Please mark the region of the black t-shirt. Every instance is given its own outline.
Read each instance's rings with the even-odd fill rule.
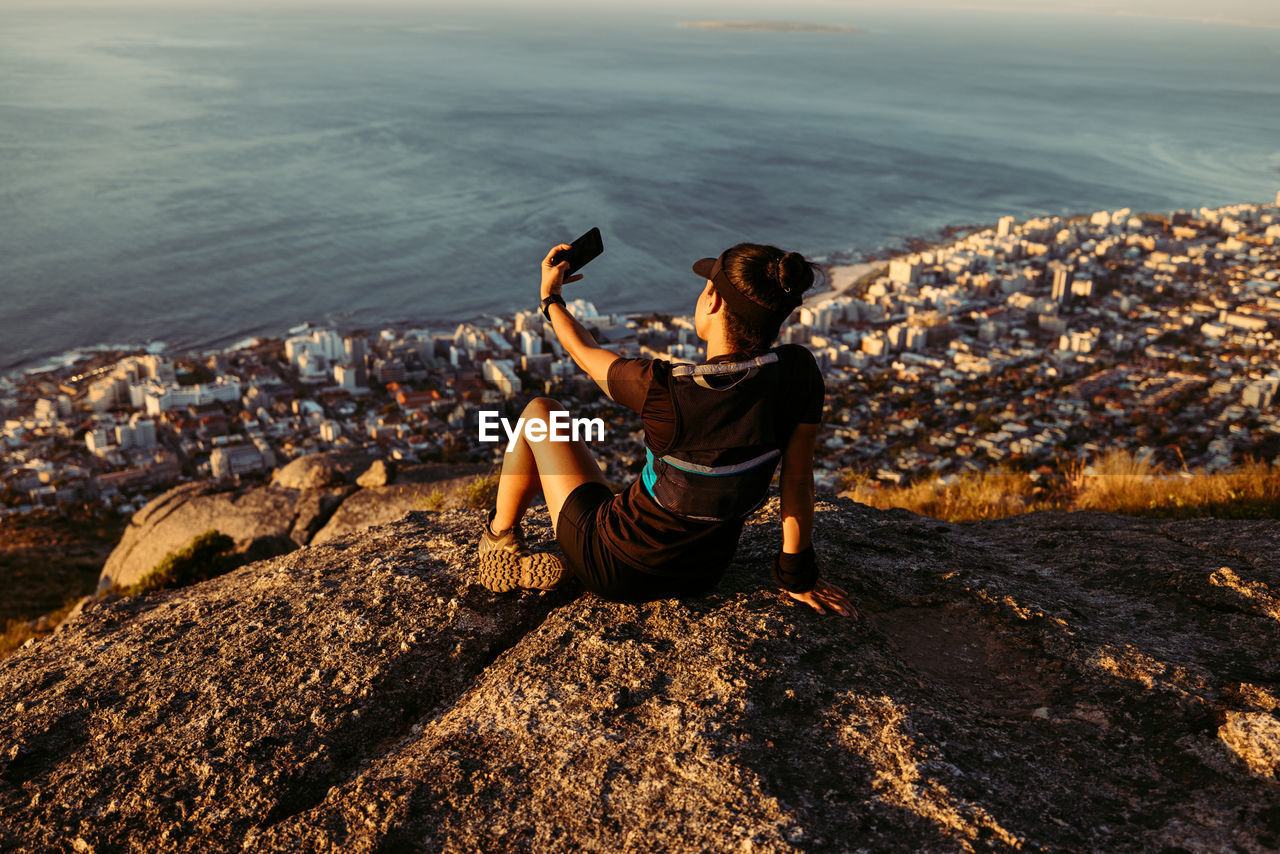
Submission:
[[[603,542],[618,558],[639,570],[663,576],[684,577],[717,572],[731,560],[742,530],[742,521],[702,522],[677,517],[657,504],[638,478],[602,508],[598,518]],[[671,363],[665,360],[620,358],[610,366],[606,382],[612,399],[641,415],[646,447],[657,457],[670,451],[679,422],[669,388]],[[821,373],[812,354],[801,345],[782,345],[774,349],[779,358],[777,366],[782,376],[776,408],[775,434],[784,452],[797,423],[820,424],[825,390]],[[745,359],[740,353],[713,358],[710,363]]]

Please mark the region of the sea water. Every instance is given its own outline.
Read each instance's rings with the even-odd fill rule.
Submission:
[[[206,6],[190,3],[172,6],[10,7],[0,20],[0,371],[78,347],[163,340],[173,349],[213,347],[309,321],[368,328],[395,321],[452,321],[535,306],[540,260],[550,246],[599,225],[607,250],[566,293],[591,299],[602,311],[690,311],[700,285],[689,264],[743,240],[773,243],[817,257],[849,257],[950,225],[1127,207],[1155,211],[1272,199],[1280,185],[1280,30],[1144,18],[972,11],[905,13],[834,5],[788,6],[767,17],[858,28],[858,32],[782,32],[689,28],[681,22],[725,13],[544,6]]]

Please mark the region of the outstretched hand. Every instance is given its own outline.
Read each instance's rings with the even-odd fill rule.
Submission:
[[[571,249],[571,244],[563,243],[552,248],[542,262],[541,271],[541,300],[553,294],[560,294],[562,285],[580,280],[584,277],[580,274],[564,279],[570,264],[566,261],[556,264],[555,257],[558,253]]]
[[[786,591],[793,599],[809,605],[821,614],[826,613],[823,606],[855,620],[860,617],[852,605],[846,592],[840,588],[820,578],[813,589],[802,593]]]

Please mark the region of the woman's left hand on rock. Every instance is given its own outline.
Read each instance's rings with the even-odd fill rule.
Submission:
[[[841,614],[856,620],[860,617],[850,601],[846,592],[840,588],[823,580],[819,579],[814,588],[802,593],[787,592],[789,596],[812,607],[819,613],[826,613],[824,606]]]

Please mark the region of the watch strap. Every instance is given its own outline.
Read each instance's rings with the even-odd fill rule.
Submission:
[[[552,294],[541,301],[540,309],[546,320],[550,321],[549,309],[552,304],[557,304],[563,306],[567,306],[561,294]]]

